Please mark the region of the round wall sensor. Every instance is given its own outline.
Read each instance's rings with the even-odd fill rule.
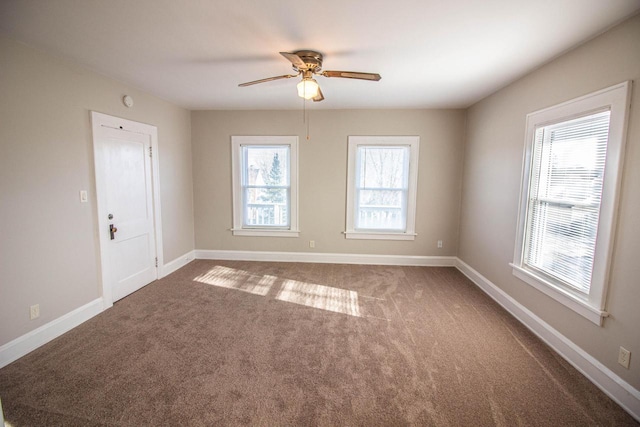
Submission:
[[[125,106],[129,108],[133,106],[133,100],[131,96],[127,95],[126,94],[123,98],[123,102]]]

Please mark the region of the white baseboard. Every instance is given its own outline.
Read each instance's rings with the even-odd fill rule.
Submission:
[[[455,267],[571,364],[636,419],[640,422],[640,392],[514,299],[466,263],[458,258],[445,256],[440,257],[321,253],[196,250],[187,253],[164,265],[161,270],[162,277],[172,273],[195,259],[241,260],[252,261],[327,263],[381,265],[428,266]],[[98,298],[0,347],[0,368],[7,365],[88,320],[103,311],[103,298]]]
[[[195,259],[195,251],[190,251],[163,265],[161,269],[159,279],[164,277],[176,271]]]
[[[567,338],[541,319],[463,261],[458,258],[456,262],[456,267],[481,289],[559,354],[637,420],[640,421],[640,392]]]
[[[40,327],[5,344],[0,347],[0,368],[5,366],[72,329],[103,311],[103,303],[102,298],[98,298]]]
[[[384,265],[415,266],[452,267],[456,265],[456,257],[450,256],[415,256],[393,255],[349,254],[306,252],[279,252],[245,251],[207,250],[195,250],[195,258],[200,259],[280,262],[326,263],[347,264]]]

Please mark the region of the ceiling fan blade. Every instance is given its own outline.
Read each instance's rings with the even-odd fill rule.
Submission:
[[[283,75],[279,76],[271,77],[267,78],[248,82],[239,84],[238,86],[240,87],[244,87],[252,85],[271,81],[275,80],[288,78],[297,77],[297,75]]]
[[[307,69],[307,66],[303,60],[297,55],[293,53],[284,52],[280,52],[280,54],[290,61],[296,68],[300,70],[304,70]]]
[[[349,71],[323,71],[321,74],[326,77],[332,77],[347,78],[367,80],[374,81],[378,81],[382,78],[379,74],[375,73],[353,72]]]
[[[313,98],[312,98],[314,102],[318,102],[323,100],[325,99],[320,88],[318,86],[318,94]]]

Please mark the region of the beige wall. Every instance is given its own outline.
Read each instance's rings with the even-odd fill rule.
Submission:
[[[92,145],[89,115],[90,109],[158,126],[159,136],[164,253],[165,263],[193,249],[241,250],[414,255],[421,256],[456,255],[635,387],[640,390],[640,309],[640,262],[640,113],[640,48],[640,17],[636,17],[559,58],[466,110],[311,110],[311,141],[306,141],[301,111],[186,111],[137,90],[5,38],[0,38],[0,94],[0,149],[0,219],[3,229],[0,241],[0,346],[99,297],[99,262]],[[525,120],[527,113],[630,79],[635,80],[607,310],[612,314],[600,328],[513,277],[508,264],[513,257]],[[345,240],[343,233],[345,225],[347,143],[348,135],[417,135],[421,136],[417,213],[415,242]],[[231,236],[231,135],[279,135],[300,135],[300,238],[267,238]],[[633,352],[630,371],[615,363],[620,344]],[[30,322],[28,306],[39,302],[42,317]],[[135,106],[129,110],[120,103],[124,93],[134,96]],[[79,203],[78,190],[89,190],[89,203]],[[436,248],[438,238],[446,243],[441,251]],[[307,241],[316,240],[316,248],[310,249]]]
[[[196,249],[315,252],[361,254],[426,255],[455,255],[457,251],[457,235],[465,113],[461,110],[317,110],[310,113],[310,141],[305,140],[306,128],[302,121],[302,111],[192,111],[192,123],[196,242]],[[347,154],[347,139],[348,135],[420,135],[420,143],[416,230],[418,235],[415,241],[346,240],[342,233],[345,229]],[[299,238],[278,238],[233,236],[229,230],[232,224],[230,143],[232,135],[299,135],[299,217],[301,233]],[[436,249],[437,239],[444,240],[444,249]],[[309,249],[309,239],[317,242],[314,249]]]
[[[193,211],[190,128],[190,112],[60,59],[54,58],[2,36],[0,40],[0,94],[0,222],[2,229],[0,240],[0,346],[99,297],[99,261],[90,110],[151,124],[158,127],[162,212],[165,262],[169,261],[193,249]],[[120,100],[125,93],[134,97],[135,105],[131,110],[123,106]],[[33,304],[40,304],[40,318],[29,321],[29,307]],[[89,203],[79,203],[79,190],[89,190]]]
[[[640,15],[566,54],[473,106],[469,109],[462,198],[459,257],[633,386],[640,390],[640,229],[640,96]],[[526,114],[627,80],[634,80],[615,245],[609,287],[607,309],[611,314],[602,327],[597,326],[512,276],[508,263],[513,259]],[[617,364],[618,346],[623,346],[633,353],[629,371]]]

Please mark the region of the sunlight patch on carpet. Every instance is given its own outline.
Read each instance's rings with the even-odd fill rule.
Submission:
[[[193,280],[210,285],[229,289],[233,289],[261,296],[266,296],[278,277],[267,275],[255,275],[244,271],[222,266],[216,266]]]
[[[351,315],[357,317],[361,317],[360,308],[358,302],[358,292],[333,287],[302,282],[291,280],[285,280],[276,298],[276,299],[287,302],[303,305],[314,308]]]

